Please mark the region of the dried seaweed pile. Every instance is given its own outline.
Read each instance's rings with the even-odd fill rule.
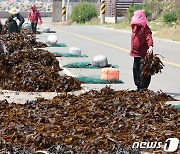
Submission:
[[[147,54],[143,60],[142,59],[144,70],[144,74],[145,76],[154,75],[160,72],[161,73],[162,68],[163,70],[164,65],[160,59],[157,54],[149,53],[151,54]]]
[[[10,53],[12,53],[16,51],[25,50],[26,48],[28,49],[32,48],[30,49],[37,48],[42,48],[47,47],[47,44],[40,42],[36,41],[36,38],[32,35],[27,35],[26,33],[20,32],[22,33],[9,33],[1,35],[0,36],[0,40],[3,40],[7,49]]]
[[[3,89],[21,91],[56,91],[60,92],[65,91],[79,90],[81,88],[80,84],[81,83],[72,77],[65,76],[61,76],[57,73],[61,70],[59,66],[59,63],[51,53],[42,49],[36,49],[38,50],[31,49],[27,49],[25,50],[17,51],[9,55],[0,54],[0,85]]]
[[[10,17],[5,21],[5,25],[2,25],[2,29],[0,34],[4,34],[8,33],[8,26],[11,20],[12,20],[12,16]]]
[[[11,16],[5,21],[5,25],[2,26],[2,32],[1,30],[0,34],[8,34],[9,33],[8,30],[8,26],[10,23],[11,20],[12,22],[12,16]],[[25,33],[27,35],[33,35],[32,30],[31,29],[21,28],[21,33]],[[39,30],[38,32],[37,30],[36,34],[40,34]]]
[[[35,151],[31,150],[30,150],[27,148],[19,147],[11,146],[7,144],[8,145],[6,145],[3,147],[0,146],[0,153],[3,154],[37,154]]]
[[[9,33],[7,29],[8,24],[10,20],[9,17],[4,26],[1,35],[0,33],[0,38],[5,44],[6,48],[10,53],[10,55],[6,55],[2,54],[0,56],[0,86],[4,89],[10,90],[25,91],[56,91],[60,92],[65,91],[79,90],[81,87],[79,81],[72,77],[65,76],[61,76],[57,73],[61,70],[58,62],[52,54],[47,51],[40,49],[34,50],[34,48],[43,48],[48,46],[45,43],[36,41],[35,36],[31,32],[31,30],[22,29],[20,33]]]
[[[21,33],[24,33],[28,35],[32,35],[33,33],[32,34],[32,29],[22,28],[21,31]],[[42,34],[38,31],[36,31],[36,34]]]
[[[30,148],[34,150],[46,149],[55,145],[63,145],[71,149],[75,153],[116,153],[124,149],[119,145],[132,146],[133,142],[149,141],[160,141],[164,142],[168,137],[180,137],[180,111],[163,103],[167,100],[174,100],[169,96],[161,92],[155,93],[152,91],[144,91],[140,92],[134,91],[128,91],[124,90],[115,92],[107,86],[99,91],[91,91],[78,96],[62,94],[51,100],[40,99],[35,102],[27,103],[23,105],[13,104],[9,104],[5,101],[0,101],[0,133],[0,147],[4,147],[7,144]]]
[[[16,51],[22,50],[26,48],[42,48],[47,47],[47,44],[46,44],[42,42],[38,42],[35,37],[31,31],[32,30],[25,29],[21,29],[21,32],[19,33],[9,33],[7,28],[9,23],[10,18],[8,18],[3,26],[0,36],[0,40],[3,40],[6,46],[7,50],[11,53],[15,52]]]

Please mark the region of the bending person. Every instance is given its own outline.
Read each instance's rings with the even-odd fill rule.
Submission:
[[[13,8],[8,12],[13,15],[11,17],[12,20],[9,22],[13,21],[11,22],[13,23],[18,26],[17,27],[14,31],[11,32],[18,32],[16,33],[20,32],[22,25],[24,22],[25,21],[24,18],[19,12],[16,8]],[[19,24],[17,24],[17,18],[19,20]]]

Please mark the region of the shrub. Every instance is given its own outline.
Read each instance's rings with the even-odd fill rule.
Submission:
[[[127,11],[128,15],[128,17],[129,21],[130,21],[135,11],[138,10],[142,9],[142,5],[131,5],[128,9]]]
[[[146,6],[151,13],[152,15],[151,16],[151,20],[156,20],[161,14],[163,10],[164,3],[162,1],[158,0],[146,0],[145,6]]]
[[[176,22],[177,21],[177,17],[175,13],[173,12],[168,12],[170,13],[165,13],[163,17],[165,22],[167,23]]]
[[[147,7],[146,7],[141,4],[136,4],[138,5],[132,5],[129,7],[127,13],[128,11],[128,16],[129,22],[131,20],[132,16],[133,16],[135,11],[138,10],[144,9],[146,17],[148,18],[152,15],[151,14]]]
[[[180,9],[176,9],[176,11],[177,21],[180,21]]]
[[[72,12],[71,18],[72,20],[73,21],[77,23],[84,23],[91,20],[93,17],[97,17],[97,12],[96,8],[92,3],[88,3],[82,2],[83,3],[78,3],[74,8]]]

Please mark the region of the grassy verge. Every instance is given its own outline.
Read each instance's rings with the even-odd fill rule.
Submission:
[[[180,43],[180,34],[179,36],[180,32],[180,26],[178,27],[167,27],[162,29],[153,36],[155,36],[159,38],[169,39],[175,41],[179,41]]]
[[[176,24],[175,26],[170,27],[164,23],[163,22],[155,21],[151,21],[153,22],[149,22],[148,24],[150,27],[152,31],[156,31],[156,34],[155,32],[154,37],[163,38],[163,39],[167,39],[175,41],[179,41],[180,43],[180,24]],[[115,24],[108,23],[102,24],[101,25],[100,20],[99,18],[95,18],[90,21],[84,24],[87,25],[97,25],[106,27],[110,28],[126,30],[131,30],[130,23],[126,20],[119,22]]]
[[[113,24],[113,28],[117,29],[130,30],[131,30],[130,23],[126,20],[119,22],[115,24]]]
[[[124,21],[116,23],[117,24],[111,23],[107,23],[101,24],[101,22],[99,18],[94,18],[90,21],[85,23],[84,25],[97,25],[106,27],[110,28],[119,29],[125,29],[130,30],[130,26],[128,21]]]
[[[100,23],[100,19],[98,18],[93,18],[93,19],[83,24],[88,25],[103,25]]]

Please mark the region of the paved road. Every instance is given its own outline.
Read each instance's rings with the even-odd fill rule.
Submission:
[[[112,85],[112,88],[117,89],[135,89],[132,76],[132,66],[133,58],[129,56],[130,42],[130,38],[131,32],[127,31],[114,30],[96,26],[78,26],[74,25],[68,26],[58,26],[52,25],[51,20],[46,18],[44,21],[45,25],[50,26],[52,30],[55,30],[59,40],[59,42],[67,44],[68,48],[49,48],[49,50],[59,51],[63,51],[68,52],[69,47],[75,46],[81,48],[83,53],[88,55],[88,58],[59,58],[61,64],[63,65],[74,62],[79,61],[91,61],[94,56],[101,54],[107,56],[109,63],[119,65],[120,74],[120,78],[125,84]],[[179,82],[180,74],[180,59],[179,61],[180,53],[180,43],[161,39],[154,38],[154,52],[164,56],[163,60],[165,67],[161,73],[153,76],[149,89],[157,91],[161,90],[172,95],[175,97],[180,99],[180,80]],[[76,76],[84,75],[89,76],[100,76],[100,69],[69,69],[70,72]],[[85,87],[98,89],[103,87],[106,85],[86,85]],[[46,41],[48,34],[44,34],[39,36],[40,40]]]

